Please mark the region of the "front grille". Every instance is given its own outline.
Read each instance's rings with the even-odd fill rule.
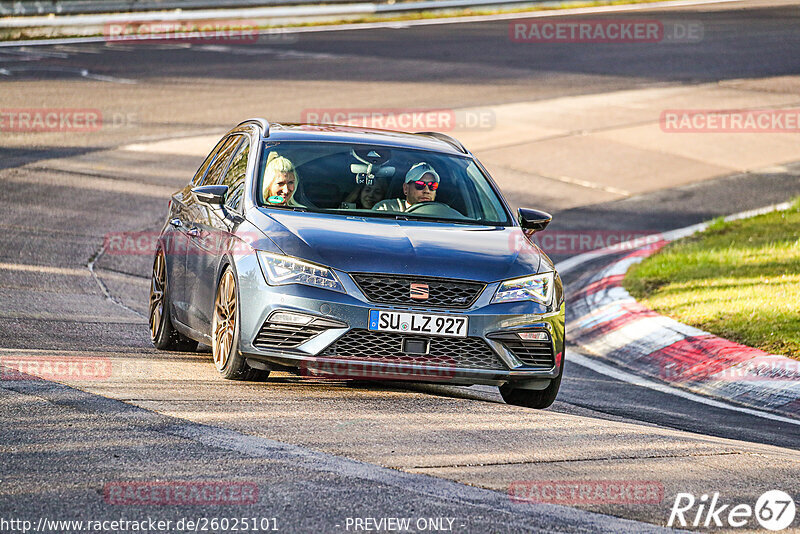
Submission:
[[[511,352],[522,362],[527,366],[545,369],[551,369],[555,364],[552,345],[551,341],[544,341],[522,340],[516,334],[510,333],[511,334],[489,335],[488,337],[502,342],[510,352]]]
[[[346,324],[320,318],[316,318],[306,325],[296,325],[272,322],[268,317],[262,326],[253,343],[255,347],[267,349],[280,348],[278,349],[295,348],[308,341],[315,336],[324,331],[331,328],[340,328],[348,326]]]
[[[373,362],[400,363],[404,364],[499,370],[507,370],[506,366],[501,362],[488,344],[480,338],[427,337],[430,343],[428,355],[403,354],[403,338],[420,339],[424,338],[395,333],[377,332],[354,328],[327,348],[321,355],[335,358],[364,360]]]
[[[352,274],[356,283],[369,300],[376,303],[399,305],[454,308],[467,308],[473,304],[485,287],[484,283],[437,278],[395,275],[365,274]],[[411,283],[418,284],[427,284],[429,297],[424,300],[411,299]]]

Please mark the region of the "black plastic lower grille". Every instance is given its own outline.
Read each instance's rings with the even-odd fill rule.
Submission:
[[[267,319],[262,326],[253,343],[255,347],[267,349],[276,348],[282,349],[289,348],[295,348],[309,340],[320,333],[331,328],[337,328],[346,327],[345,323],[340,323],[320,318],[316,318],[306,325],[300,325],[277,323]]]
[[[399,363],[418,365],[433,365],[451,367],[497,370],[507,370],[507,366],[502,363],[489,345],[482,338],[421,337],[394,333],[376,332],[355,328],[347,333],[327,348],[322,355],[344,359],[356,359],[376,362]],[[424,355],[403,353],[403,338],[429,340],[429,353]]]
[[[549,369],[554,366],[554,357],[551,343],[548,341],[525,341],[520,339],[515,341],[503,341],[507,348],[521,361],[526,365]]]

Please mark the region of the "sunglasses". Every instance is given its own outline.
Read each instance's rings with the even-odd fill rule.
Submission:
[[[422,191],[426,186],[432,191],[437,191],[439,184],[438,182],[427,182],[419,180],[413,182],[417,190]]]

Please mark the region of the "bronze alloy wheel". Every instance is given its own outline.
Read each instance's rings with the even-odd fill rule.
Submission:
[[[237,310],[237,297],[234,276],[231,270],[227,269],[224,273],[219,284],[214,309],[212,329],[212,350],[214,363],[219,371],[223,372],[232,356],[236,332]]]
[[[169,290],[167,276],[167,263],[163,249],[159,248],[155,255],[150,290],[149,313],[149,323],[151,340],[156,348],[161,350],[180,351],[190,352],[196,350],[198,342],[183,335],[175,329],[170,317]]]
[[[164,312],[164,299],[166,283],[165,261],[163,252],[159,251],[156,255],[153,266],[153,270],[150,289],[149,312],[149,323],[150,327],[151,341],[155,341],[158,338]]]
[[[238,297],[235,275],[232,266],[227,266],[219,282],[215,299],[212,322],[212,353],[215,366],[223,378],[233,380],[264,380],[269,376],[270,372],[266,365],[262,368],[254,368],[249,365],[244,355],[239,352]]]

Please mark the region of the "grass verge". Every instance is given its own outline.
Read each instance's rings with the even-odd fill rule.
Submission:
[[[685,239],[674,242],[630,270],[622,285],[640,302],[662,314],[730,340],[773,353],[800,359],[800,197],[789,210],[770,213],[743,220],[728,222],[716,219],[707,230]]]

